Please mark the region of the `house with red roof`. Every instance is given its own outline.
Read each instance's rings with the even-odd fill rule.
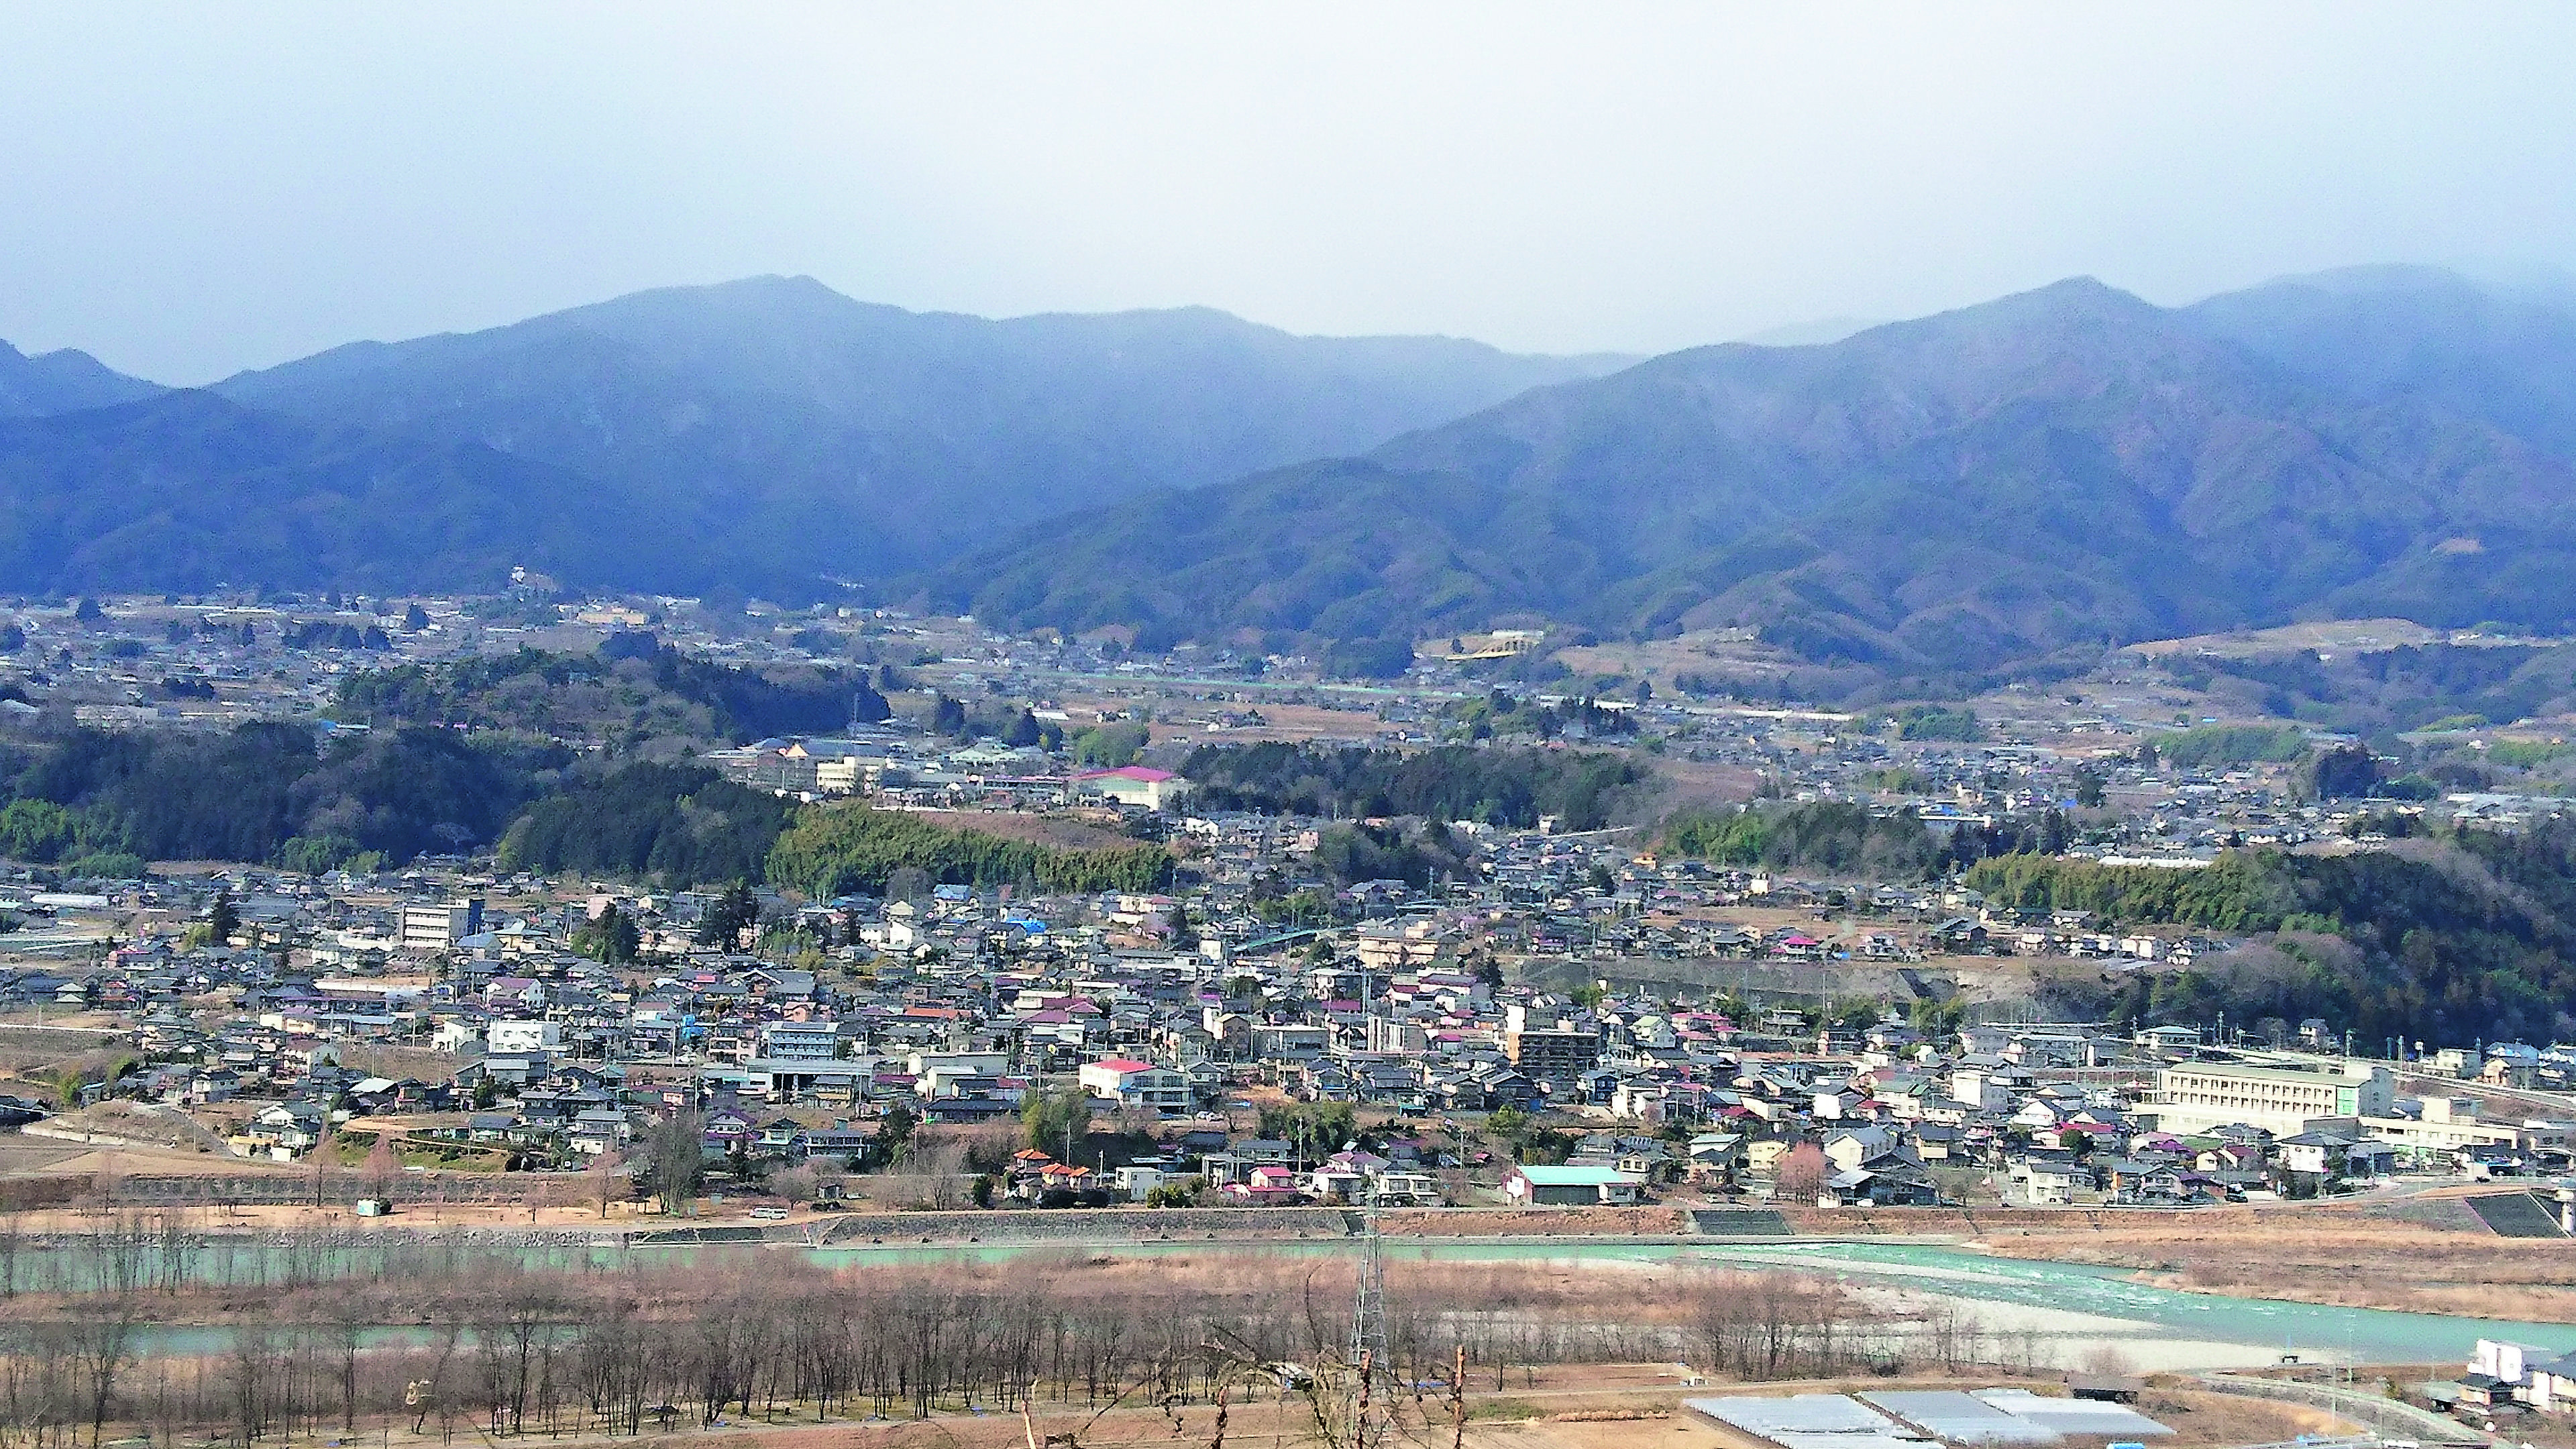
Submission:
[[[1192,1090],[1186,1073],[1130,1058],[1108,1058],[1081,1066],[1077,1075],[1082,1088],[1093,1096],[1113,1100],[1121,1106],[1138,1106],[1164,1114],[1188,1112],[1192,1104]]]
[[[1073,777],[1076,796],[1102,797],[1118,804],[1160,811],[1179,801],[1195,788],[1190,781],[1174,773],[1143,766],[1132,765],[1119,768],[1079,772]]]
[[[1224,1184],[1219,1190],[1221,1195],[1234,1202],[1256,1205],[1276,1205],[1296,1202],[1302,1195],[1298,1186],[1298,1175],[1289,1168],[1280,1166],[1263,1166],[1255,1168],[1244,1180]]]

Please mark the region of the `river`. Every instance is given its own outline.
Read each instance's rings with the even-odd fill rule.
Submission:
[[[2506,1338],[2558,1348],[2576,1347],[2576,1326],[2331,1306],[2175,1290],[2145,1284],[2120,1269],[1998,1257],[1957,1247],[1885,1241],[1695,1242],[1422,1240],[1386,1239],[1387,1258],[1462,1262],[1535,1261],[1607,1264],[1705,1264],[1722,1267],[1819,1273],[1858,1286],[1897,1288],[1979,1309],[1990,1326],[2037,1323],[2055,1334],[2231,1346],[2244,1352],[2181,1356],[2150,1354],[2177,1367],[2215,1367],[2270,1361],[2286,1351],[2311,1362],[2465,1363],[2479,1338]],[[837,1265],[873,1262],[995,1261],[1062,1248],[980,1243],[962,1247],[919,1245],[838,1247],[813,1250],[817,1258]],[[1222,1251],[1325,1257],[1355,1251],[1353,1240],[1235,1241],[1224,1242]],[[1131,1256],[1205,1252],[1212,1244],[1174,1241],[1096,1249]],[[2101,1331],[2104,1322],[2135,1326],[2124,1333]]]
[[[1995,1332],[2045,1333],[2065,1357],[2090,1344],[2115,1346],[2141,1368],[2224,1367],[2269,1362],[2286,1351],[2310,1362],[2465,1363],[2480,1337],[2499,1337],[2561,1349],[2576,1347],[2576,1326],[2320,1305],[2167,1289],[2137,1281],[2125,1270],[1991,1256],[1955,1246],[1869,1240],[1767,1241],[1390,1239],[1384,1244],[1389,1261],[1520,1262],[1621,1267],[1687,1264],[1824,1274],[1859,1289],[1955,1303]],[[992,1263],[1075,1254],[1138,1257],[1209,1254],[1339,1258],[1356,1253],[1356,1239],[1230,1239],[1088,1244],[1039,1241],[960,1244],[865,1244],[807,1248],[792,1245],[478,1248],[470,1251],[515,1258],[529,1266],[613,1272],[662,1264],[756,1262],[759,1254],[802,1253],[830,1267],[953,1262]],[[215,1348],[228,1340],[224,1329],[173,1327],[153,1330],[154,1347]],[[381,1331],[388,1341],[417,1332],[397,1325]]]

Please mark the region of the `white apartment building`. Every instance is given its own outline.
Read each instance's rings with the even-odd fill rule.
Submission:
[[[466,899],[440,903],[404,905],[401,911],[398,943],[402,948],[433,951],[446,949],[481,931],[484,905],[481,899]]]
[[[2154,1097],[2147,1105],[2161,1131],[2191,1133],[2239,1123],[2286,1137],[2303,1132],[2311,1120],[2334,1118],[2391,1118],[2394,1114],[2394,1076],[2386,1065],[2355,1062],[2317,1069],[2192,1061],[2160,1069]]]
[[[2405,1147],[2441,1153],[2465,1147],[2522,1145],[2535,1135],[2522,1123],[2482,1120],[2473,1101],[2428,1095],[2421,1099],[2419,1117],[2364,1117],[2361,1126],[2371,1136]]]
[[[524,1056],[560,1051],[562,1043],[562,1026],[558,1022],[529,1020],[493,1020],[486,1025],[486,1050],[492,1056]]]
[[[771,1022],[760,1027],[758,1035],[758,1055],[765,1061],[830,1061],[839,1057],[840,1027],[836,1021],[816,1022]]]

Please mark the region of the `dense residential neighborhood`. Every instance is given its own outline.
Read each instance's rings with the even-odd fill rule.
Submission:
[[[115,1074],[68,1085],[66,1111],[28,1131],[111,1135],[102,1103],[148,1107],[164,1141],[275,1163],[387,1138],[406,1164],[566,1174],[605,1158],[637,1163],[658,1122],[686,1116],[738,1191],[772,1185],[825,1205],[855,1202],[1618,1205],[1661,1200],[1895,1206],[2215,1203],[2350,1192],[2406,1175],[2501,1176],[2566,1172],[2576,1123],[2537,1094],[2565,1089],[2576,1053],[2506,1044],[2395,1061],[2350,1056],[2313,1021],[2281,1037],[2088,1023],[1970,1022],[1955,982],[1920,963],[1971,950],[2032,949],[2140,964],[2219,944],[2194,936],[2115,937],[2074,918],[2031,921],[1960,890],[1878,890],[1851,919],[1763,925],[1826,887],[1533,831],[1486,831],[1481,879],[1435,887],[1302,879],[1314,825],[1272,816],[1179,816],[1170,828],[1200,845],[1201,883],[1185,893],[1034,894],[939,884],[899,897],[792,902],[761,891],[736,918],[721,899],[428,867],[373,877],[232,870],[84,894],[24,890],[4,907],[30,914],[16,946],[89,941],[0,982],[0,1009],[131,1045]],[[1708,968],[1712,986],[1678,993],[1596,979],[1539,985],[1551,960]],[[1832,994],[1858,968],[1911,988],[1904,1002]],[[615,964],[580,954],[603,921],[629,927],[634,949]],[[1278,911],[1280,877],[1318,903],[1302,925]]]
[[[270,863],[98,874],[99,856],[22,866],[0,886],[0,1012],[99,1050],[23,1093],[33,1133],[160,1142],[261,1164],[357,1161],[559,1178],[607,1164],[639,1203],[685,1121],[721,1188],[833,1206],[1178,1204],[2172,1206],[2339,1194],[2424,1175],[2477,1178],[2566,1172],[2576,1049],[2365,1038],[2318,1017],[2086,1014],[2085,1003],[2140,1001],[2254,950],[2245,932],[2041,901],[2022,875],[1962,871],[1980,858],[2218,880],[2231,851],[2364,849],[2427,827],[2423,791],[2342,796],[2315,783],[2352,745],[2286,728],[2146,721],[2182,698],[2142,658],[2112,665],[2079,693],[2016,695],[2027,715],[1774,708],[1598,676],[1583,691],[1479,683],[1462,670],[1530,658],[1538,630],[1427,649],[1401,688],[1349,695],[1306,662],[1003,634],[890,609],[714,612],[694,600],[549,602],[534,587],[501,601],[330,599],[21,607],[25,737],[109,756],[123,737],[205,740],[282,723],[319,734],[325,766],[438,725],[579,757],[634,754],[604,781],[714,778],[807,824],[744,866],[546,870],[635,825],[611,814],[421,832],[452,847],[400,861],[312,824]],[[1619,755],[1760,784],[1754,811],[1673,815],[1660,831],[1608,818],[1646,779]],[[2495,791],[2436,802],[2442,819],[2513,832],[2549,815]],[[1486,793],[1429,821],[1372,799],[1425,784]],[[9,808],[13,841],[94,828],[36,798]],[[738,819],[747,806],[682,795],[671,819]],[[756,722],[821,716],[832,730],[760,735]],[[375,769],[446,768],[411,742]],[[874,849],[934,867],[853,866]],[[976,863],[918,853],[972,839]]]

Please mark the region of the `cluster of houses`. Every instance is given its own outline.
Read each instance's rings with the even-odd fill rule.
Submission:
[[[792,903],[763,895],[761,922],[720,940],[701,929],[710,899],[451,875],[308,878],[249,872],[62,904],[121,923],[113,949],[0,975],[0,1001],[113,1020],[146,1058],[138,1071],[77,1089],[178,1107],[241,1155],[291,1160],[352,1119],[395,1121],[412,1145],[559,1169],[630,1147],[663,1113],[703,1112],[707,1150],[744,1163],[885,1165],[885,1123],[975,1124],[1019,1115],[1031,1094],[1079,1090],[1122,1145],[1016,1158],[999,1187],[1009,1199],[1052,1203],[1133,1200],[1175,1188],[1238,1203],[1455,1200],[1614,1205],[1666,1194],[1895,1206],[1953,1201],[2180,1204],[2335,1191],[2407,1168],[2499,1173],[2564,1170],[2567,1124],[2487,1104],[2484,1087],[2542,1085],[2576,1053],[2508,1045],[2411,1064],[2355,1064],[2318,1022],[2218,1050],[2197,1029],[1951,1024],[1956,1015],[1851,1020],[1796,973],[1810,963],[2026,947],[2171,964],[2208,942],[2099,932],[2078,916],[2026,919],[1956,888],[1830,886],[1627,853],[1598,839],[1462,825],[1481,861],[1475,879],[1429,887],[1315,875],[1317,822],[1230,814],[1176,820],[1198,880],[1188,894],[1022,895],[943,884],[903,899]],[[1720,1010],[1595,983],[1577,991],[1505,984],[1504,958],[1732,956],[1785,969]],[[1290,1150],[1243,1118],[1260,1104],[1346,1104],[1374,1125],[1366,1140]],[[575,953],[575,935],[613,910],[636,923],[643,957],[614,965]],[[223,942],[192,936],[219,888],[238,922]],[[1757,906],[1814,924],[1730,925]],[[1940,983],[1923,983],[1915,1006],[1944,1006]]]
[[[2436,1403],[2464,1418],[2496,1428],[2496,1421],[2519,1413],[2576,1414],[2576,1351],[2528,1345],[2508,1340],[2480,1339],[2466,1368],[2456,1381],[2425,1386]]]

